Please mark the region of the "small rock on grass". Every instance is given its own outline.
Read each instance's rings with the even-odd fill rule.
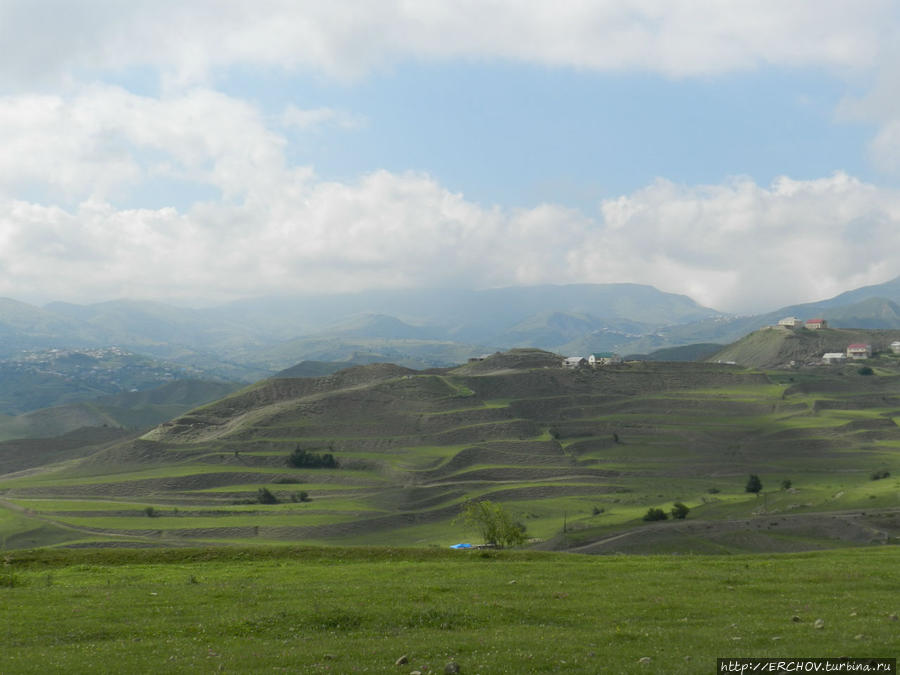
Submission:
[[[889,620],[894,621],[898,621],[898,615],[896,614],[892,614],[889,616]]]
[[[408,655],[401,655],[395,662],[395,666],[398,666],[403,665],[408,663],[409,659],[408,660]]]
[[[791,619],[792,622],[799,622],[801,621],[801,617],[797,615],[793,615]]]
[[[456,675],[461,672],[460,667],[456,662],[452,662],[447,663],[444,669],[445,675]]]
[[[819,618],[814,623],[814,628],[819,629],[825,628],[824,627],[825,623],[823,619]]]
[[[638,662],[638,663],[646,665],[651,663],[651,659],[652,658],[644,656],[646,657],[641,657]]]

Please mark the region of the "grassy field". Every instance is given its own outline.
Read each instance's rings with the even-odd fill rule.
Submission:
[[[597,544],[592,553],[679,551],[684,553],[774,551],[881,545],[900,540],[900,360],[872,360],[876,375],[860,377],[854,366],[770,372],[718,364],[628,363],[596,370],[567,371],[554,366],[545,351],[517,350],[455,369],[424,373],[382,364],[354,368],[321,378],[267,380],[177,418],[136,440],[112,442],[89,457],[0,476],[0,512],[9,511],[0,546],[7,548],[93,541],[103,545],[141,540],[151,546],[236,542],[315,542],[443,547],[474,536],[452,521],[466,500],[487,498],[503,504],[543,548],[559,549]],[[294,468],[286,460],[297,446],[314,453],[331,452],[341,464],[338,469]],[[650,506],[668,511],[676,501],[691,507],[686,523],[645,524],[641,518]],[[762,495],[748,494],[744,488],[751,472],[762,477]],[[257,504],[260,489],[271,491],[280,504]],[[9,445],[10,466],[31,449]]]
[[[897,596],[900,585],[900,547],[782,555],[775,558],[752,556],[593,557],[554,553],[368,548],[302,548],[281,546],[261,549],[46,551],[7,553],[0,567],[0,673],[161,672],[184,673],[222,672],[375,673],[443,672],[447,663],[456,661],[462,673],[713,673],[716,657],[808,656],[895,657],[900,649]]]

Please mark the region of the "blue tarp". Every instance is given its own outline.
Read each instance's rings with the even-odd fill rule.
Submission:
[[[451,549],[466,549],[473,548],[473,545],[468,543],[459,543],[454,545],[450,546]]]

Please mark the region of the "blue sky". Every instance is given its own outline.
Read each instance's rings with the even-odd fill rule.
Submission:
[[[604,0],[566,5],[527,1],[401,3],[169,0],[111,3],[94,0],[0,0],[0,36],[9,47],[0,76],[0,295],[33,302],[60,300],[88,302],[128,296],[199,305],[276,292],[322,293],[396,287],[488,287],[550,283],[637,282],[680,293],[727,312],[753,312],[825,297],[900,275],[900,103],[897,5],[887,0],[705,3]]]

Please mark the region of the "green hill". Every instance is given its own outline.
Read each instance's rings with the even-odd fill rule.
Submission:
[[[809,330],[804,328],[793,329],[777,326],[771,326],[754,332],[727,346],[709,357],[709,361],[733,362],[739,365],[768,368],[784,368],[792,365],[819,365],[823,353],[834,352],[845,353],[849,344],[858,343],[870,344],[876,353],[889,354],[891,342],[900,340],[900,330],[832,329]]]
[[[489,499],[503,505],[542,546],[602,552],[659,550],[717,552],[793,550],[897,541],[900,430],[893,420],[900,415],[900,365],[886,358],[869,378],[825,369],[778,373],[711,363],[632,362],[600,369],[563,370],[558,354],[522,348],[452,369],[416,371],[385,363],[353,367],[325,377],[268,379],[177,417],[137,439],[118,443],[68,466],[0,479],[1,498],[65,529],[81,542],[222,543],[239,541],[371,544],[447,545],[473,536],[455,518],[466,499]],[[641,520],[649,507],[668,509],[677,501],[691,508],[688,521],[647,524]],[[297,448],[313,456],[334,455],[338,468],[293,467],[287,460]],[[746,493],[744,488],[750,473],[762,476],[763,497]],[[278,503],[260,503],[264,490]],[[878,471],[890,474],[887,479],[871,480]],[[790,491],[779,488],[784,479],[793,482]]]

